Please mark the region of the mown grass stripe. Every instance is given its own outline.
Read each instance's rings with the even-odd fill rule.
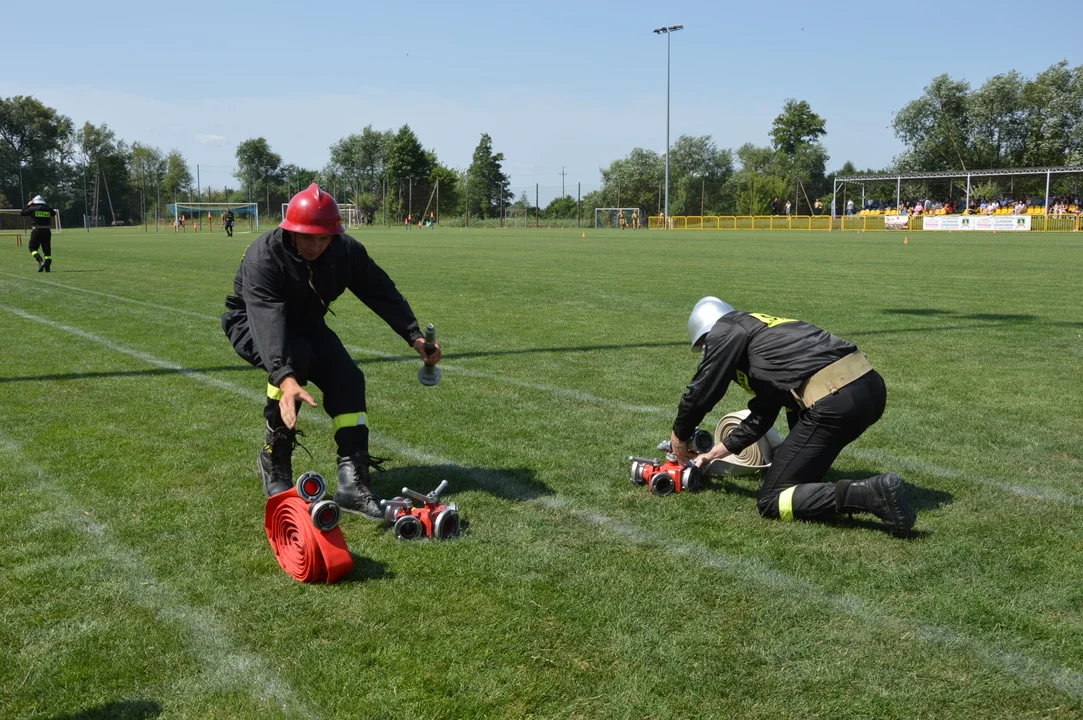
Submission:
[[[132,604],[148,609],[165,622],[179,625],[189,639],[189,647],[196,653],[210,678],[219,686],[249,692],[260,702],[272,702],[292,716],[317,717],[298,698],[290,685],[277,676],[262,658],[238,647],[225,624],[210,611],[187,604],[179,591],[154,576],[136,549],[122,546],[112,539],[108,526],[85,515],[67,492],[59,478],[35,463],[32,456],[11,438],[0,436],[0,452],[15,456],[24,475],[36,477],[25,489],[40,497],[48,497],[51,510],[87,539],[87,546],[108,562]]]
[[[876,448],[850,446],[843,451],[843,455],[881,462],[892,468],[917,472],[934,477],[970,482],[1028,499],[1060,504],[1083,506],[1083,497],[1054,489],[1020,485],[994,477],[970,475],[958,470],[915,458],[895,455]],[[656,415],[662,417],[671,417],[674,410],[661,407],[634,404],[562,387],[521,380],[502,375],[478,371],[443,362],[440,366],[449,372],[537,391],[612,408],[621,411]],[[178,313],[217,322],[218,316],[199,313],[46,280],[0,272],[4,276],[41,283],[55,288],[83,293],[172,313]],[[389,352],[355,346],[346,346],[349,351],[402,362],[416,362],[416,358]],[[168,365],[158,365],[163,368],[176,369]]]
[[[797,594],[809,600],[900,634],[915,633],[914,620],[896,617],[854,596],[828,593],[809,581],[784,573],[755,560],[725,554],[699,543],[664,537],[631,523],[616,520],[601,512],[579,508],[560,496],[532,497],[532,493],[498,472],[477,472],[458,463],[381,436],[373,439],[416,461],[453,467],[471,475],[479,484],[492,486],[498,483],[501,489],[528,501],[575,518],[585,523],[607,529],[616,535],[638,543],[658,547],[675,556],[688,558],[702,566],[719,570],[741,580],[781,591],[790,595]],[[919,622],[915,636],[923,641],[966,654],[980,662],[994,666],[1028,684],[1051,686],[1076,698],[1083,698],[1083,673],[972,638],[945,627]],[[0,305],[0,309],[22,318],[49,326],[157,366],[176,369],[186,377],[262,402],[260,394],[121,345],[89,332],[33,315],[22,310]],[[329,427],[331,420],[322,416],[318,419]]]

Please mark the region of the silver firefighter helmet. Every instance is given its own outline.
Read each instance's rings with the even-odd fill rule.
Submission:
[[[39,204],[43,205],[47,203],[44,198],[40,195],[35,195],[32,200],[30,204]]]
[[[707,296],[698,301],[691,312],[688,322],[688,329],[690,341],[694,349],[720,318],[734,311],[734,308],[727,303],[713,296]]]

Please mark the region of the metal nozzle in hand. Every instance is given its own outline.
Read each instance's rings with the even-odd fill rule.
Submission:
[[[418,378],[421,383],[426,386],[434,386],[441,380],[441,369],[435,366],[423,365],[418,374]],[[436,350],[436,336],[435,329],[433,324],[428,324],[425,333],[425,351],[427,355],[431,355]]]

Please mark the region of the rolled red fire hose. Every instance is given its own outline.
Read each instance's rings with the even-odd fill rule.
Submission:
[[[265,528],[268,539],[280,565],[285,572],[299,581],[314,583],[333,583],[345,576],[353,568],[353,561],[339,527],[335,526],[329,530],[321,531],[314,526],[310,511],[310,504],[298,495],[294,488],[268,498],[265,513]]]

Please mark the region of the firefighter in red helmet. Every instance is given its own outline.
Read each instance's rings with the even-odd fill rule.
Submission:
[[[297,415],[302,403],[318,406],[305,387],[310,381],[323,391],[324,410],[331,418],[338,450],[338,485],[334,500],[344,509],[378,521],[383,517],[378,497],[371,487],[364,375],[325,320],[330,304],[348,289],[416,350],[427,365],[435,365],[442,355],[438,344],[432,355],[425,352],[425,341],[410,306],[386,273],[372,260],[364,246],[345,232],[336,200],[314,184],[292,197],[281,226],[260,236],[246,251],[234,281],[234,293],[226,298],[227,311],[222,317],[222,327],[237,353],[246,361],[268,372],[267,400],[264,410],[267,437],[258,454],[258,465],[267,498],[293,486],[292,452],[297,443]]]

